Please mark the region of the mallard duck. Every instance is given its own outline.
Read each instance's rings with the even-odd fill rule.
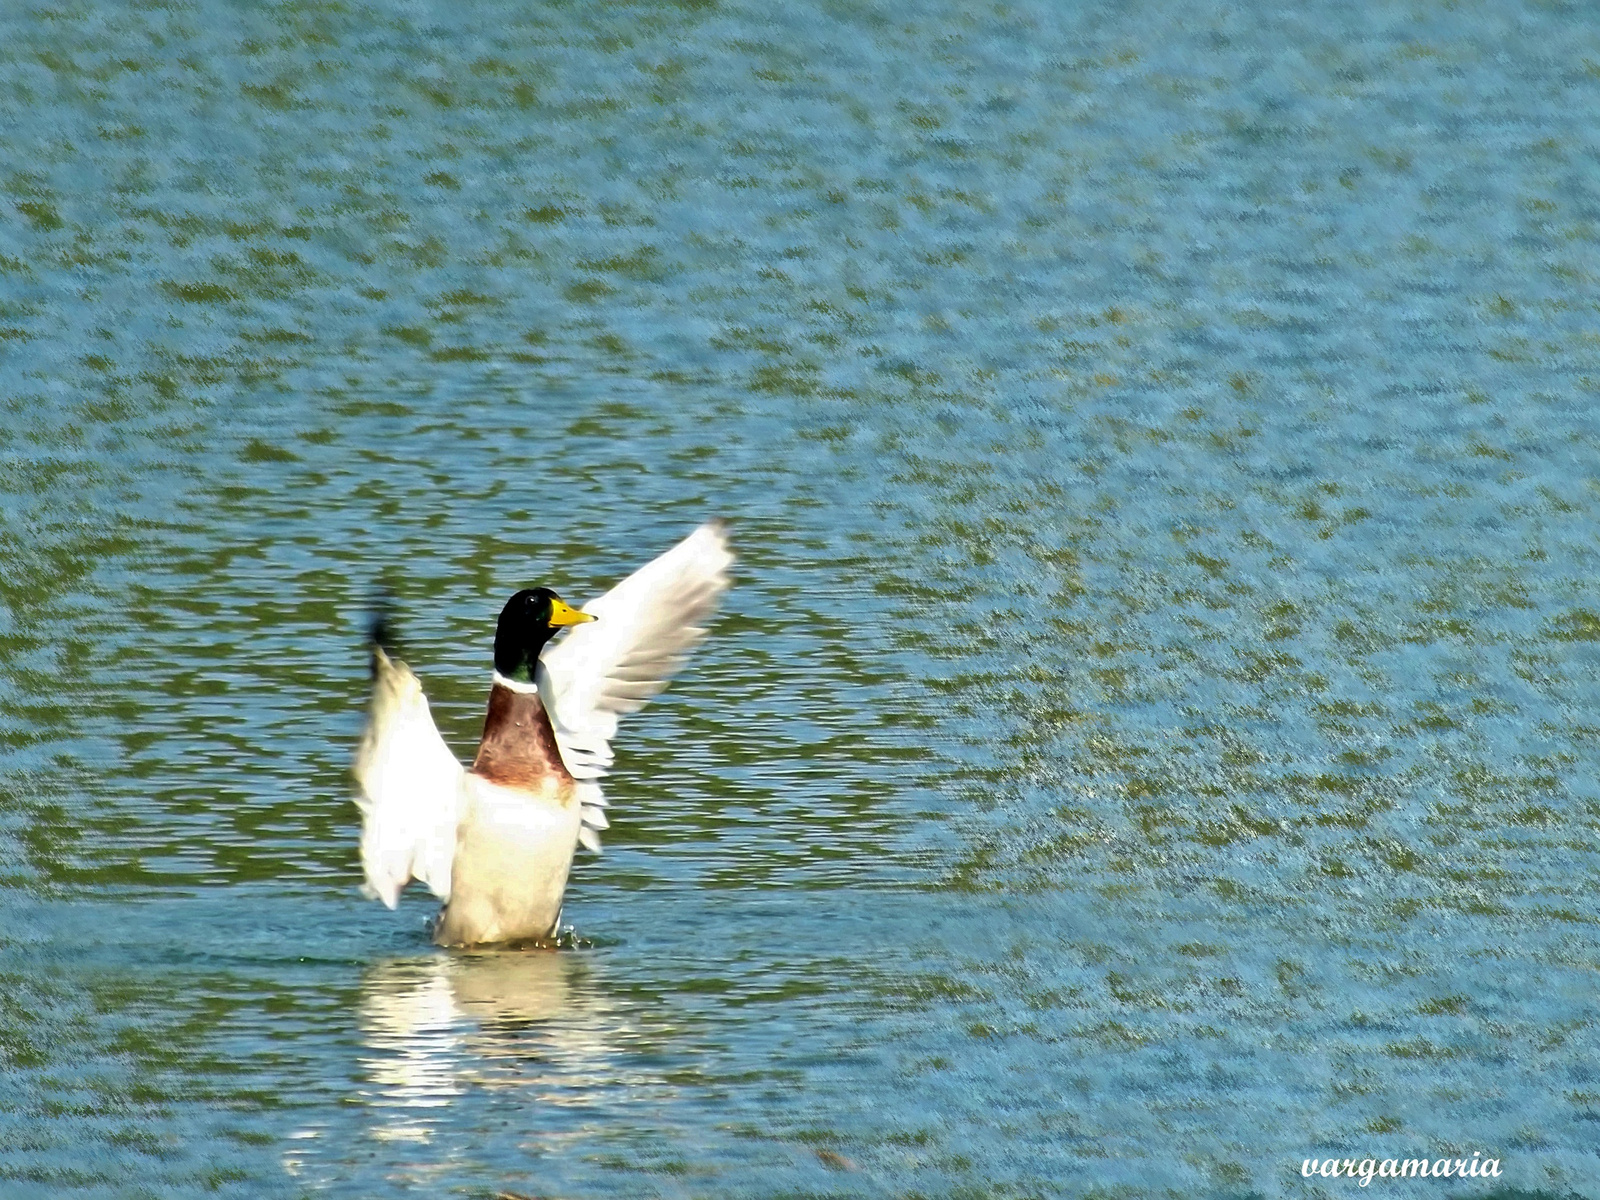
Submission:
[[[421,881],[444,903],[434,925],[434,942],[448,947],[548,941],[558,935],[565,884],[578,845],[600,851],[600,833],[608,827],[600,781],[614,761],[610,743],[621,715],[635,711],[660,692],[701,637],[727,581],[732,558],[721,522],[700,526],[685,540],[578,610],[544,587],[520,590],[507,601],[498,621],[493,650],[494,667],[482,737],[472,767],[464,769],[438,733],[420,683],[407,665],[391,655],[376,631],[372,643],[372,697],[353,769],[362,819],[361,856],[368,893],[393,909],[408,882]]]

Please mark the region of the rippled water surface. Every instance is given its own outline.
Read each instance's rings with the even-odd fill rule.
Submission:
[[[9,1196],[1340,1196],[1354,1184],[1300,1178],[1306,1156],[1493,1155],[1517,1188],[1600,1196],[1597,902],[1600,434],[1600,23],[1586,4],[1058,4],[94,3],[0,7],[0,1193]],[[360,898],[347,768],[364,701],[363,611],[386,588],[445,735],[465,756],[482,715],[493,617],[509,591],[540,581],[585,598],[715,513],[734,521],[739,574],[713,636],[672,691],[624,728],[606,855],[579,860],[566,913],[590,946],[558,954],[444,954],[428,945],[424,895],[391,912]],[[1445,1197],[1486,1186],[1432,1180],[1387,1191]]]

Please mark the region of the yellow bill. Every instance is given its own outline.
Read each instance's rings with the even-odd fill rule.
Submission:
[[[569,626],[594,621],[598,619],[593,615],[586,613],[574,608],[558,598],[552,597],[549,623],[552,627]]]

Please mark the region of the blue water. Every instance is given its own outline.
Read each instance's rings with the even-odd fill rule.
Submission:
[[[1300,1175],[1305,1158],[1497,1157],[1498,1181],[1372,1181],[1400,1195],[1596,1194],[1599,743],[1600,22],[1582,5],[1151,5],[331,4],[285,4],[14,4],[0,18],[0,1196],[1336,1196],[1359,1184]],[[553,955],[447,954],[429,946],[424,895],[391,912],[360,898],[347,767],[362,716],[364,612],[387,589],[445,737],[467,756],[482,714],[493,616],[509,592],[538,582],[589,597],[714,514],[733,521],[738,577],[711,637],[673,690],[623,727],[605,857],[579,860],[567,906],[584,948]]]

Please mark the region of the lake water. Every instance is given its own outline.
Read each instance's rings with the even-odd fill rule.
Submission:
[[[1600,23],[1586,4],[1056,4],[93,3],[8,4],[0,25],[0,1186],[8,1197],[1346,1196],[1357,1183],[1301,1176],[1305,1157],[1496,1157],[1499,1181],[1374,1181],[1373,1194],[1600,1193],[1600,854],[1600,412]],[[465,757],[482,719],[494,615],[509,592],[541,581],[585,599],[713,514],[731,519],[740,561],[722,618],[685,675],[620,737],[606,855],[577,866],[566,913],[586,945],[560,954],[445,954],[427,942],[432,900],[411,893],[396,914],[360,898],[348,765],[365,698],[364,612],[386,588],[444,734]]]

